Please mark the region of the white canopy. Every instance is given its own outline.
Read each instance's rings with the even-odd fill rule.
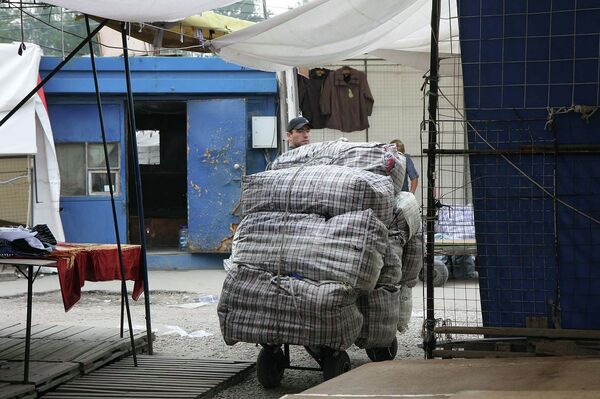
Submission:
[[[225,6],[234,3],[239,0],[179,0],[175,1],[163,0],[45,0],[46,3],[91,15],[97,16],[120,21],[135,22],[175,21],[205,11]]]
[[[425,70],[429,68],[431,0],[314,0],[303,6],[247,28],[213,40],[210,45],[219,56],[231,62],[263,70],[280,71],[297,66],[320,66],[366,55],[384,58],[402,64]],[[441,55],[458,53],[457,42],[451,43],[450,39],[458,37],[458,24],[455,0],[442,1],[439,42]]]

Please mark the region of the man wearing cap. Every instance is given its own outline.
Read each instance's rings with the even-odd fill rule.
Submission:
[[[287,130],[287,134],[288,144],[289,150],[291,150],[310,143],[310,123],[306,118],[302,117],[297,117],[290,120],[288,124]]]

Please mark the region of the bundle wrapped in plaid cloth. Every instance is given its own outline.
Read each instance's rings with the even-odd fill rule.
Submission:
[[[385,286],[379,286],[368,294],[360,296],[357,301],[358,308],[363,316],[363,325],[359,336],[355,344],[361,348],[389,347],[394,339],[398,323],[400,310],[400,286],[387,285]]]
[[[404,248],[402,262],[402,277],[401,284],[413,288],[417,283],[419,273],[423,267],[423,239],[421,234],[416,234],[408,241]]]
[[[387,229],[375,216],[371,209],[349,212],[329,219],[313,214],[288,214],[281,212],[260,212],[247,215],[239,225],[234,236],[232,247],[232,261],[236,264],[243,264],[255,266],[267,271],[284,275],[294,275],[316,281],[335,281],[347,284],[361,291],[369,291],[373,289],[378,279],[387,245]]]
[[[362,316],[356,305],[357,291],[344,284],[333,282],[319,283],[308,280],[291,277],[278,277],[274,274],[257,269],[239,265],[237,274],[227,274],[218,308],[221,331],[226,343],[230,345],[240,342],[271,344],[291,344],[309,346],[323,345],[338,350],[344,350],[353,344],[358,336],[363,323]]]
[[[383,260],[383,266],[377,284],[380,285],[396,285],[401,283],[402,274],[403,240],[400,239],[400,233],[390,231],[388,237],[388,245]]]
[[[381,175],[391,176],[394,186],[394,191],[397,193],[401,191],[406,172],[406,158],[396,151],[395,145],[372,143],[353,143],[340,140],[325,142],[304,145],[281,155],[272,163],[271,169],[275,170],[301,166],[305,164],[310,165],[335,165],[361,169]]]
[[[393,213],[394,213],[392,222],[387,226],[392,230],[398,231],[401,235],[400,238],[404,241],[401,245],[405,245],[408,240],[416,234],[421,231],[421,222],[419,206],[414,194],[407,192],[399,192],[396,196]]]
[[[409,324],[411,318],[412,312],[412,288],[405,285],[400,287],[399,310],[399,315],[397,328],[400,333],[403,333],[408,330]]]
[[[300,168],[296,168],[268,171],[251,175],[245,176],[242,186],[242,203],[244,214],[266,211],[287,211],[293,213],[314,213],[329,217],[340,215],[352,211],[372,208],[377,218],[387,225],[391,222],[394,203],[393,185],[390,177],[377,175],[363,170],[333,165],[319,165]]]

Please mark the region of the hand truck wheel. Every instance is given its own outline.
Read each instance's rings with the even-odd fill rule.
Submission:
[[[434,287],[440,287],[444,285],[448,281],[449,275],[449,271],[446,265],[443,262],[435,260],[433,266],[433,283]],[[426,267],[425,265],[419,274],[419,279],[424,282],[426,281],[426,273],[425,269]]]
[[[328,380],[335,377],[340,375],[350,370],[351,366],[350,359],[346,351],[331,351],[323,356],[322,361],[322,365],[324,380]]]
[[[264,346],[261,350],[257,358],[257,378],[259,382],[263,387],[268,389],[277,387],[280,385],[286,367],[285,356],[280,346]]]
[[[382,347],[370,348],[366,349],[366,353],[372,362],[376,362],[383,361],[392,360],[396,357],[398,350],[398,342],[395,336],[393,341],[389,347]]]

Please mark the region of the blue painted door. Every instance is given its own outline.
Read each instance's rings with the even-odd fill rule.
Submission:
[[[112,212],[108,187],[104,180],[106,176],[102,148],[102,138],[97,107],[95,103],[87,103],[83,101],[49,103],[49,114],[58,156],[61,176],[61,187],[60,214],[64,229],[66,242],[116,243]],[[104,118],[107,140],[113,148],[110,152],[111,166],[116,186],[115,200],[121,241],[126,242],[127,233],[126,180],[126,150],[124,134],[124,111],[122,102],[108,101],[103,103]]]
[[[241,189],[241,179],[245,169],[246,139],[247,134],[246,119],[246,101],[242,99],[209,99],[188,102],[188,212],[189,250],[195,252],[230,252],[233,233],[239,222],[238,212]]]

